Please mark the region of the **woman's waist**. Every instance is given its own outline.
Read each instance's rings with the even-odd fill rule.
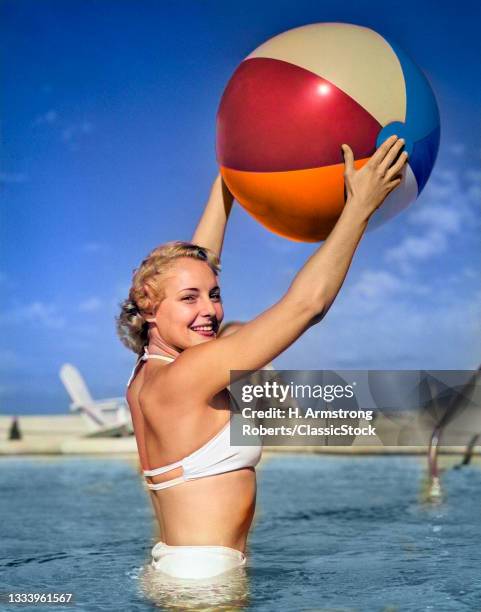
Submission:
[[[162,533],[161,542],[173,547],[224,547],[245,554],[248,534],[249,530],[249,525],[245,528],[230,529],[225,525],[216,528],[206,527],[202,530],[190,530],[184,527],[180,528],[175,527],[165,528]]]
[[[236,471],[186,482],[171,488],[153,492],[158,502],[160,524],[163,542],[172,545],[209,545],[226,546],[242,550],[239,546],[243,546],[254,514],[256,493],[256,477],[254,468],[245,468]]]

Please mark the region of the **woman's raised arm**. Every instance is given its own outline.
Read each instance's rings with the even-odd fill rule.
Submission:
[[[277,303],[233,334],[189,348],[179,356],[169,374],[176,386],[193,398],[208,399],[230,383],[231,370],[257,370],[273,359],[287,348],[311,326],[321,320],[330,307],[343,283],[355,251],[371,216],[389,194],[401,181],[401,173],[407,159],[407,153],[399,154],[405,142],[392,135],[375,153],[369,161],[359,171],[354,169],[352,150],[347,145],[343,146],[345,162],[345,183],[348,197],[343,211],[335,227],[327,239],[307,261],[295,277],[287,292]]]
[[[210,249],[220,258],[222,249],[226,226],[233,203],[233,198],[219,173],[212,186],[211,192],[203,213],[194,233],[191,240],[192,243]]]

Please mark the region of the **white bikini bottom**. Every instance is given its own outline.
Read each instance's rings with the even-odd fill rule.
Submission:
[[[228,547],[220,546],[172,546],[159,541],[152,549],[152,567],[171,577],[187,579],[203,579],[218,576],[230,570],[244,566],[246,562],[246,557],[242,552]]]

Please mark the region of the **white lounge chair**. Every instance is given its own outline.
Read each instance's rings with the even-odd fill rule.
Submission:
[[[89,437],[103,436],[112,437],[130,435],[133,431],[132,423],[128,407],[124,398],[114,398],[99,400],[93,399],[82,376],[76,367],[70,364],[63,364],[60,370],[60,377],[72,401],[69,408],[73,412],[79,412],[86,422]]]

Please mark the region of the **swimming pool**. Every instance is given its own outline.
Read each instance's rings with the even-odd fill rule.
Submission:
[[[170,593],[170,609],[224,610],[245,609],[266,612],[284,610],[434,611],[481,610],[481,470],[474,465],[442,475],[446,498],[438,506],[424,503],[421,494],[425,465],[421,459],[402,457],[330,457],[287,454],[266,459],[258,471],[259,485],[258,508],[249,548],[248,574],[230,578],[230,604],[221,584],[200,596],[177,589]],[[150,505],[133,462],[118,459],[70,458],[2,458],[0,465],[0,563],[1,567],[0,592],[73,592],[75,603],[69,606],[5,606],[1,610],[76,610],[90,612],[113,610],[143,611],[167,608],[149,602],[145,594],[147,574],[142,570],[155,538]]]

